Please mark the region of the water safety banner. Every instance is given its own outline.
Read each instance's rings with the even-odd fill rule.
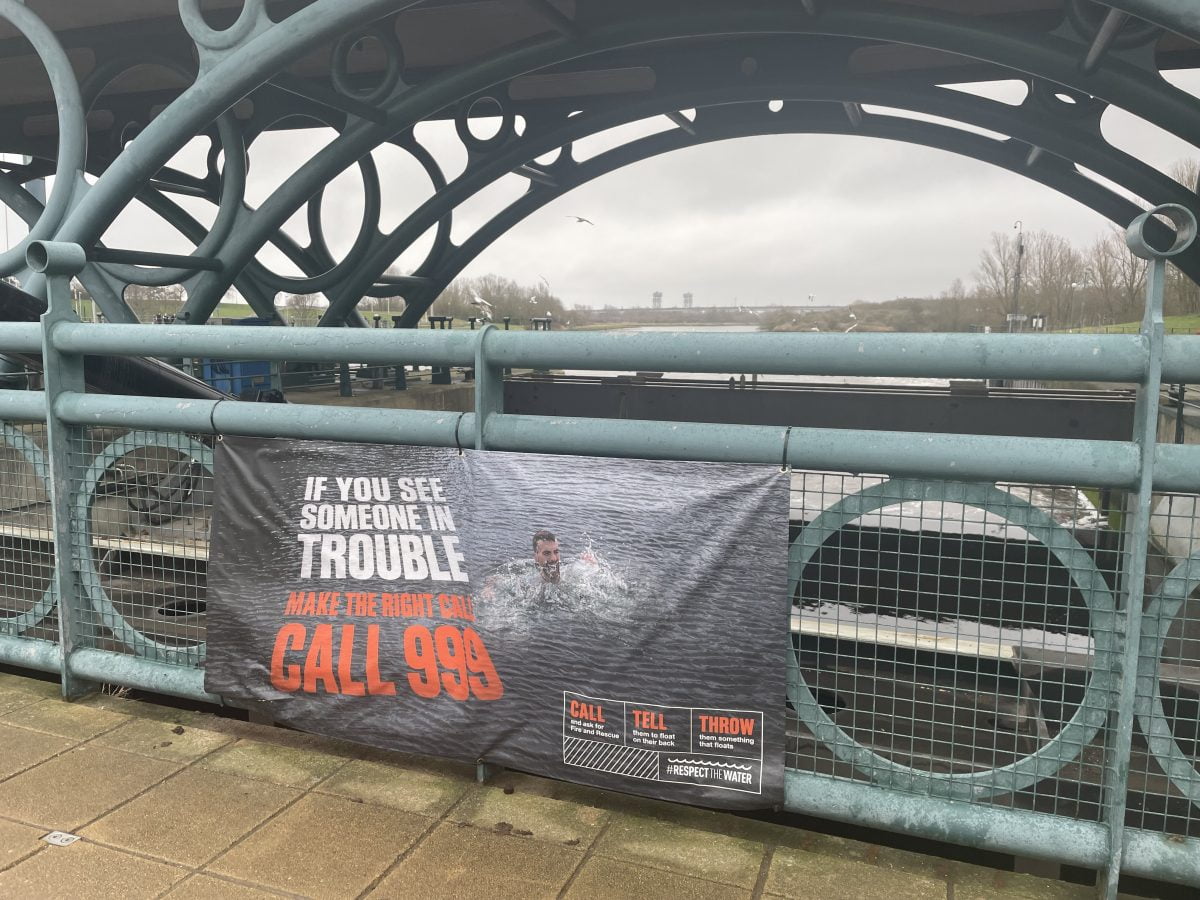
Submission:
[[[787,628],[788,477],[776,467],[612,459],[229,437],[218,444],[208,588],[207,691],[268,704],[274,718],[299,728],[381,747],[496,764],[567,780],[673,800],[730,808],[770,807],[782,802]]]

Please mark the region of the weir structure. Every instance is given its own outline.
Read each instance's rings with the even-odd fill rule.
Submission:
[[[49,305],[40,322],[0,323],[0,355],[42,355],[42,390],[0,389],[0,662],[60,673],[68,699],[106,682],[221,703],[203,691],[205,566],[214,438],[242,434],[651,458],[732,460],[792,467],[795,487],[791,544],[793,629],[772,649],[789,663],[788,809],[1097,870],[1100,896],[1114,897],[1121,871],[1200,886],[1200,773],[1197,769],[1200,554],[1195,549],[1200,447],[1157,443],[1160,385],[1200,383],[1200,336],[1164,335],[1161,300],[1167,258],[1193,281],[1200,277],[1196,190],[1110,144],[1100,128],[1105,111],[1118,108],[1200,146],[1200,100],[1170,83],[1171,70],[1200,66],[1200,8],[1188,0],[876,0],[750,0],[743,2],[640,0],[358,0],[137,0],[100,4],[0,1],[0,199],[31,231],[0,255],[0,272]],[[835,133],[905,141],[957,153],[1028,176],[1128,228],[1129,247],[1150,264],[1144,325],[1136,335],[599,334],[363,328],[363,297],[403,299],[398,325],[416,326],[445,286],[486,247],[554,197],[635,161],[709,141],[778,133]],[[1137,385],[1132,428],[1111,440],[592,419],[505,412],[504,370],[517,368],[1082,381]],[[371,410],[86,392],[87,356],[321,361],[473,367],[475,411]],[[256,141],[273,130],[322,126],[329,141],[257,204],[246,197]],[[888,575],[906,571],[889,590],[938,597],[935,619],[953,618],[963,597],[1004,608],[970,638],[914,629],[882,598]],[[322,294],[321,328],[236,329],[206,325],[231,286],[265,319],[276,319],[279,293]],[[189,255],[105,243],[108,228],[136,200],[195,246]],[[335,255],[323,227],[327,186],[347,169],[361,177],[363,214],[350,249]],[[391,228],[381,224],[384,149],[428,176],[429,194]],[[127,289],[179,284],[185,289],[174,324],[137,327]],[[1103,496],[1113,513],[1088,525],[1027,498],[1046,485]],[[500,180],[524,183],[518,197],[464,236],[452,231],[456,210]],[[451,121],[466,162],[449,172],[422,143],[422,124]],[[805,608],[844,602],[847,583],[873,612],[845,627],[805,615]],[[591,136],[650,118],[663,126],[586,157],[572,149]],[[1169,531],[1194,540],[1173,557],[1150,541],[1151,514],[1165,508]],[[1014,106],[960,88],[1003,79],[1027,86]],[[171,161],[194,139],[207,143],[204,171],[186,172]],[[72,278],[92,297],[108,324],[78,322]],[[388,271],[412,247],[424,249],[408,275]],[[867,677],[853,663],[868,658],[891,675]],[[870,542],[887,531],[902,549],[895,555]],[[307,240],[286,227],[303,218]]]

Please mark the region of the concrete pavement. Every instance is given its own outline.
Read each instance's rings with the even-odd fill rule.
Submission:
[[[996,897],[1047,900],[1091,897],[1090,889],[877,846],[735,816],[632,797],[506,772],[484,785],[475,784],[471,767],[362,747],[221,717],[102,695],[71,705],[58,698],[58,684],[0,673],[0,898],[271,898],[556,898],[805,898],[869,900],[991,900]],[[53,830],[80,836],[68,846],[53,846],[42,839]]]

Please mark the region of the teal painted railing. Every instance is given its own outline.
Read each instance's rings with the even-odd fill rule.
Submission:
[[[1200,493],[1200,447],[1155,443],[1160,384],[1200,382],[1200,337],[1164,335],[1161,310],[1165,259],[1191,242],[1195,223],[1182,208],[1168,207],[1179,237],[1171,251],[1155,252],[1141,238],[1145,215],[1129,227],[1130,248],[1151,260],[1146,319],[1137,335],[601,334],[266,328],[79,324],[70,310],[69,280],[85,262],[75,245],[33,242],[29,262],[49,279],[50,309],[40,325],[0,324],[0,351],[43,353],[45,391],[0,390],[0,498],[7,512],[0,545],[22,561],[9,589],[26,589],[22,607],[0,612],[0,662],[59,673],[68,699],[108,683],[220,703],[202,690],[203,628],[197,622],[207,548],[205,503],[211,486],[211,435],[236,434],[650,458],[739,461],[792,467],[797,487],[792,550],[793,599],[835,584],[850,569],[857,589],[878,584],[910,541],[943,542],[913,558],[956,565],[958,583],[987,580],[987,565],[999,566],[998,593],[1020,619],[1049,594],[1053,571],[1067,573],[1055,589],[1078,598],[1074,635],[1059,647],[984,633],[951,641],[878,617],[845,627],[795,615],[787,655],[790,670],[787,807],[805,813],[1098,869],[1102,894],[1112,895],[1120,871],[1200,886],[1200,776],[1196,766],[1198,670],[1178,648],[1197,626],[1188,601],[1200,581],[1200,551],[1167,567],[1151,543],[1152,499],[1163,492]],[[515,367],[818,375],[1065,380],[1139,384],[1137,421],[1128,441],[1092,441],[527,416],[502,412],[503,370]],[[472,366],[476,373],[474,413],[113,396],[84,393],[84,354],[294,360],[354,359],[363,363]],[[1117,493],[1126,503],[1094,531],[1119,539],[1119,546],[1084,547],[1055,504],[1029,503],[1012,484],[1069,486]],[[842,535],[870,521],[898,534],[896,557],[858,545],[849,557]],[[954,559],[945,554],[946,534],[922,524],[923,508],[957,525]],[[1020,561],[983,559],[996,535],[1023,547]],[[151,596],[161,625],[147,629],[131,579]],[[983,549],[978,573],[966,572],[967,545]],[[142,469],[159,474],[154,485],[138,479]],[[984,730],[994,737],[987,748],[973,743]],[[915,592],[932,574],[914,571]],[[890,671],[885,695],[879,667]]]

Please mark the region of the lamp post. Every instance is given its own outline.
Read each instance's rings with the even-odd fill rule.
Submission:
[[[1024,250],[1023,237],[1023,225],[1022,220],[1017,220],[1013,226],[1017,231],[1017,256],[1014,276],[1011,309],[1008,319],[1009,333],[1018,330],[1019,304]]]

